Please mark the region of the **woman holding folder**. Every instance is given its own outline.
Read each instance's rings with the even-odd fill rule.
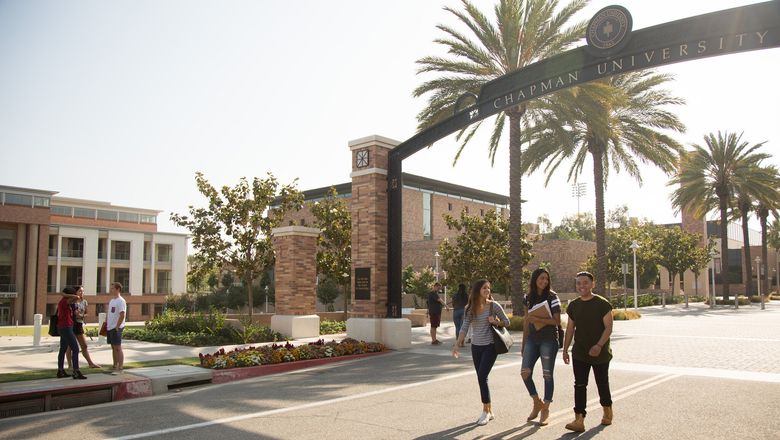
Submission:
[[[553,396],[554,386],[553,374],[557,353],[559,348],[557,327],[560,323],[560,302],[555,292],[551,291],[550,273],[544,268],[538,268],[532,273],[528,293],[524,298],[525,318],[523,324],[523,336],[521,349],[522,359],[521,376],[528,391],[533,400],[533,408],[527,420],[532,421],[539,415],[539,425],[547,425],[549,417],[549,406]],[[544,400],[539,398],[532,376],[534,366],[540,357],[544,382]]]

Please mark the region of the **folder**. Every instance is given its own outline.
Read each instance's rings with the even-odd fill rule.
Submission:
[[[552,314],[549,305],[548,301],[542,301],[531,308],[528,312],[529,316],[533,316],[541,318],[551,318]],[[535,330],[540,330],[545,324],[534,323]]]

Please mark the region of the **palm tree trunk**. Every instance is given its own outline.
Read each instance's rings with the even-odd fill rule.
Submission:
[[[728,230],[727,207],[727,201],[725,197],[719,197],[720,221],[720,236],[721,272],[722,294],[724,302],[729,300],[729,282],[728,275],[729,271],[728,252]]]
[[[600,149],[592,145],[588,145],[593,159],[594,177],[594,189],[596,205],[595,208],[595,214],[596,256],[597,260],[595,277],[596,279],[596,293],[604,295],[605,291],[607,271],[606,238],[605,224],[604,193],[604,176],[603,161]]]
[[[521,160],[522,146],[520,122],[520,115],[509,113],[510,126],[509,133],[510,137],[509,156],[510,168],[509,172],[510,184],[509,205],[510,209],[509,226],[509,256],[511,283],[510,289],[513,312],[517,317],[523,314],[522,300],[523,292],[522,282],[523,278],[523,265],[521,252],[522,246],[522,205],[522,200],[521,196],[522,184]]]
[[[762,282],[761,292],[765,295],[769,294],[769,282],[768,259],[768,248],[767,225],[768,210],[762,209],[759,213],[759,219],[761,227],[762,241],[762,258],[764,278],[762,279],[759,271],[759,282]]]
[[[744,271],[746,278],[744,281],[745,289],[745,294],[749,299],[752,294],[752,270],[751,255],[749,241],[748,216],[745,210],[742,210],[742,227],[743,239]]]

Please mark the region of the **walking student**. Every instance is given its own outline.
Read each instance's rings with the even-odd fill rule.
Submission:
[[[453,315],[453,320],[455,327],[455,337],[457,338],[460,332],[463,322],[466,304],[468,303],[468,297],[466,285],[461,283],[458,287],[458,290],[452,299]],[[466,344],[460,346],[462,347]]]
[[[612,307],[609,301],[602,297],[592,293],[594,278],[590,272],[581,272],[576,275],[576,288],[580,297],[572,301],[567,308],[568,322],[565,335],[563,351],[563,360],[568,365],[570,361],[568,349],[574,339],[571,356],[575,381],[574,390],[575,404],[574,408],[575,420],[565,426],[569,431],[584,432],[584,419],[586,415],[587,389],[589,374],[593,370],[603,412],[601,425],[610,425],[613,419],[612,402],[608,378],[609,364],[612,358],[610,339],[613,324]]]
[[[524,298],[525,318],[523,324],[523,338],[521,348],[522,357],[521,376],[526,387],[533,401],[533,408],[527,420],[532,421],[539,415],[539,424],[543,426],[548,424],[549,416],[549,407],[553,397],[554,387],[554,380],[553,375],[556,357],[559,348],[557,327],[560,323],[560,317],[561,311],[560,302],[555,292],[551,290],[551,284],[549,272],[543,268],[538,268],[532,273],[528,293]],[[540,399],[532,375],[535,364],[540,357],[544,384],[544,400]],[[529,315],[528,311],[538,304],[546,302],[552,316],[546,318]],[[541,326],[538,330],[535,326]]]
[[[117,375],[122,373],[124,360],[122,348],[122,332],[125,325],[125,320],[127,307],[126,302],[121,296],[122,286],[119,282],[111,282],[110,292],[114,298],[109,302],[107,318],[107,341],[111,346],[112,350],[113,366],[112,374]]]
[[[58,355],[58,367],[57,378],[67,377],[68,373],[64,370],[65,354],[69,347],[73,354],[72,373],[73,379],[87,379],[80,370],[78,360],[79,346],[75,335],[73,329],[74,322],[73,317],[73,313],[70,306],[75,300],[76,289],[69,286],[63,290],[64,295],[60,300],[57,306],[57,326],[60,337],[60,345]]]
[[[472,328],[472,338],[471,351],[473,363],[476,371],[480,392],[481,401],[483,405],[482,411],[476,423],[478,425],[484,425],[494,418],[491,404],[490,391],[488,385],[488,377],[497,357],[491,326],[509,327],[509,320],[502,307],[491,299],[491,286],[489,281],[483,279],[475,282],[472,286],[465,312],[464,322],[460,330],[452,351],[453,357],[459,358],[459,348],[463,343],[470,327]]]

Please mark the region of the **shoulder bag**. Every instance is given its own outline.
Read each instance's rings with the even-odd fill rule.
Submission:
[[[59,333],[57,325],[58,323],[58,316],[56,312],[55,314],[54,314],[50,316],[48,334],[51,336],[59,336]]]
[[[495,348],[497,354],[503,354],[508,353],[510,349],[513,344],[513,340],[507,329],[504,327],[498,327],[494,325],[491,325],[491,329],[493,337]],[[491,311],[490,316],[494,316],[493,309],[493,304],[491,301]]]

